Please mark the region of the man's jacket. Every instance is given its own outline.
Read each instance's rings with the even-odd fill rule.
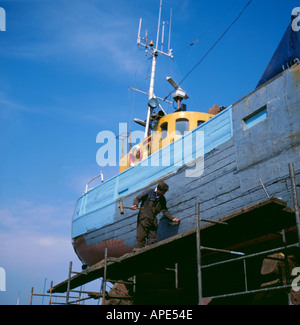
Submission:
[[[144,191],[134,199],[133,204],[134,205],[138,205],[141,201],[141,205],[142,209],[140,209],[139,216],[139,221],[141,221],[146,218],[147,222],[151,222],[152,221],[155,225],[157,228],[157,220],[156,215],[161,212],[165,215],[164,216],[171,220],[175,217],[168,211],[166,204],[166,200],[164,196],[162,195],[158,195],[154,189],[148,189]]]

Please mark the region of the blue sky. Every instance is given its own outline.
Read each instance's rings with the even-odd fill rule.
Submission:
[[[76,201],[83,192],[87,181],[103,170],[105,180],[117,173],[117,167],[101,167],[97,165],[96,154],[100,145],[95,142],[98,131],[109,130],[118,135],[118,122],[127,122],[130,130],[143,130],[140,126],[133,124],[133,118],[146,119],[147,96],[127,90],[131,86],[147,91],[151,62],[142,49],[136,46],[139,17],[143,17],[142,34],[147,27],[149,38],[156,39],[159,0],[109,0],[0,0],[0,6],[6,10],[6,31],[0,33],[0,264],[6,271],[6,292],[0,292],[0,304],[15,304],[19,292],[21,304],[29,304],[30,289],[33,285],[37,291],[42,292],[45,277],[49,288],[50,279],[57,283],[65,279],[68,271],[68,263],[72,259],[78,271],[81,265],[73,251],[71,243],[71,220]],[[300,5],[296,0],[254,0],[241,17],[207,57],[181,85],[187,92],[190,98],[186,103],[190,110],[207,111],[213,104],[230,105],[254,89],[269,61],[289,23],[291,10]],[[155,95],[165,97],[172,89],[165,79],[170,74],[178,83],[197,62],[236,17],[249,0],[213,0],[209,1],[191,0],[164,0],[163,5],[162,20],[169,20],[169,9],[173,9],[171,45],[174,55],[174,61],[162,56],[158,57]],[[169,114],[173,111],[172,105],[163,104]],[[36,304],[41,302],[40,298],[35,298]],[[192,47],[188,45],[199,39]]]

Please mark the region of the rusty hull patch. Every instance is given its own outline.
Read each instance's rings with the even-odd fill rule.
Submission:
[[[295,66],[291,68],[292,74],[295,80],[298,82],[300,81],[300,65],[298,62],[296,66],[295,64]]]
[[[76,253],[80,260],[85,264],[89,266],[93,265],[98,262],[104,259],[105,249],[107,246],[108,250],[108,257],[119,257],[127,253],[131,253],[133,251],[133,247],[129,247],[124,243],[124,239],[112,239],[106,240],[96,244],[88,245],[84,236],[84,234],[75,238],[73,242],[73,246]]]

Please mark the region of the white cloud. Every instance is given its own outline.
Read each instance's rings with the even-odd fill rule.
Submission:
[[[17,201],[14,206],[7,208],[7,207],[0,209],[0,259],[11,265],[21,265],[36,266],[49,265],[58,261],[64,260],[72,254],[71,235],[71,219],[73,207],[72,210],[69,202],[61,206],[57,206],[46,204],[37,204],[33,202],[25,201]]]
[[[58,7],[46,2],[30,8],[26,8],[27,20],[16,21],[14,22],[19,29],[18,33],[22,33],[25,28],[27,31],[27,37],[14,40],[4,46],[3,53],[36,60],[47,60],[51,59],[63,61],[68,64],[74,62],[78,66],[90,67],[92,71],[111,69],[113,64],[123,71],[130,71],[136,66],[136,62],[132,57],[132,52],[135,48],[135,42],[137,23],[127,15],[123,15],[122,10],[115,11],[115,5],[102,1],[89,1],[75,0],[71,5],[69,1],[60,1]],[[30,26],[26,24],[30,21]],[[21,27],[21,23],[25,25]]]
[[[73,249],[71,241],[71,218],[73,211],[73,202],[68,202],[61,204],[42,204],[31,201],[20,200],[9,206],[5,206],[0,209],[0,266],[6,270],[7,278],[7,291],[0,294],[0,305],[5,304],[14,304],[20,291],[21,291],[21,304],[29,304],[31,286],[35,286],[35,293],[42,293],[45,278],[47,278],[47,288],[49,288],[51,279],[55,284],[59,283],[67,278],[69,262],[73,260],[73,270],[80,271],[80,262]],[[34,303],[39,305],[42,300],[35,296]]]
[[[74,206],[74,202],[68,202],[58,205],[43,203],[44,204],[23,200],[19,200],[12,205],[0,208],[0,228],[3,227],[8,228],[9,231],[24,230],[24,229],[35,230],[49,229],[53,230],[64,225],[70,224]],[[3,201],[1,205],[4,205]]]
[[[26,113],[39,113],[41,114],[40,110],[35,109],[32,107],[27,107],[20,103],[10,98],[3,92],[4,91],[0,92],[0,116],[2,119],[14,117],[14,112],[18,111]]]
[[[17,267],[21,265],[25,268],[36,268],[48,266],[52,264],[64,261],[68,261],[72,253],[72,247],[70,238],[53,234],[53,236],[46,235],[38,232],[26,231],[7,232],[0,230],[0,250],[1,262],[12,267]]]
[[[43,247],[53,247],[57,246],[58,242],[59,241],[65,242],[63,241],[65,240],[58,240],[58,238],[49,236],[42,236],[44,237],[39,237],[35,239],[36,244]]]

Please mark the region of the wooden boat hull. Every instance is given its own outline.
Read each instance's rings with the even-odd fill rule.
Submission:
[[[131,206],[135,196],[144,189],[155,185],[163,178],[170,187],[166,195],[169,211],[182,220],[178,226],[171,225],[164,217],[159,220],[158,241],[195,227],[194,207],[196,201],[200,202],[200,213],[203,218],[216,219],[266,198],[266,194],[259,180],[261,179],[270,196],[279,197],[292,207],[292,199],[289,176],[288,163],[294,163],[296,175],[296,182],[300,184],[300,64],[282,73],[200,126],[195,131],[204,131],[204,169],[201,177],[186,177],[186,170],[195,170],[199,157],[193,156],[190,162],[181,166],[152,166],[144,167],[139,164],[123,172],[92,190],[78,200],[73,220],[73,245],[78,256],[84,263],[91,265],[104,258],[104,248],[108,247],[109,256],[120,256],[133,250],[135,244],[137,211],[127,210],[121,215],[117,203],[121,198],[126,206]]]

